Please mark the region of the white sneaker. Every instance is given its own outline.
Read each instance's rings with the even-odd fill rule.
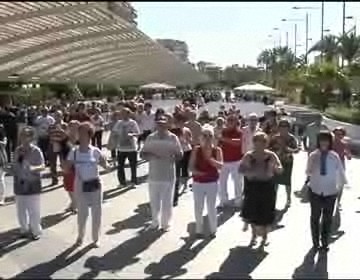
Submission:
[[[5,205],[5,201],[3,200],[0,201],[0,206],[1,206]]]

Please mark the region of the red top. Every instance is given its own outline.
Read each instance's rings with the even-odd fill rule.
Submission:
[[[342,141],[334,141],[333,144],[333,149],[339,156],[342,162],[346,161],[345,160],[345,156],[348,149],[347,145],[345,141],[341,140]]]
[[[206,183],[215,182],[218,180],[219,176],[218,170],[212,165],[211,165],[209,161],[204,158],[202,150],[200,146],[196,147],[195,169],[200,172],[201,172],[205,173],[201,175],[193,175],[193,181],[195,182],[202,183]],[[212,153],[212,158],[216,159],[216,152],[217,152],[216,148],[213,148]]]
[[[224,162],[232,162],[241,160],[243,155],[242,152],[242,146],[241,141],[238,145],[234,144],[230,144],[220,141],[220,145],[219,145],[222,149]],[[222,132],[222,137],[226,138],[235,139],[242,139],[242,131],[238,128],[234,129],[225,128]]]
[[[91,120],[88,114],[84,113],[77,113],[75,114],[71,116],[70,115],[70,120],[79,120],[77,121],[82,122],[91,121]]]

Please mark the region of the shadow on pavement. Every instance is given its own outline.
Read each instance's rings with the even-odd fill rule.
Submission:
[[[120,232],[125,229],[136,229],[143,228],[146,224],[148,222],[151,220],[151,212],[149,203],[145,203],[138,205],[134,212],[136,213],[136,214],[124,220],[112,224],[113,228],[113,229],[109,230],[106,234],[110,235],[119,233]]]
[[[144,175],[143,175],[139,177],[137,177],[137,180],[139,185],[147,182],[148,176],[148,174]]]
[[[312,249],[310,249],[308,253],[305,256],[303,262],[300,266],[296,268],[293,274],[292,279],[328,279],[327,262],[327,254],[325,253],[319,253],[317,261],[315,262],[316,251]]]
[[[165,255],[158,263],[152,263],[147,266],[144,271],[146,274],[151,275],[147,279],[158,279],[162,278],[166,275],[166,279],[171,279],[175,277],[178,277],[186,273],[188,269],[183,268],[186,264],[194,259],[199,253],[202,250],[213,240],[207,239],[198,240],[191,237],[181,238],[185,243],[178,249]],[[193,226],[190,223],[188,226],[188,232],[190,233]]]
[[[93,256],[87,259],[84,266],[90,270],[82,275],[77,279],[93,279],[97,277],[102,271],[106,271],[114,273],[120,271],[127,266],[137,263],[142,259],[136,256],[140,254],[144,251],[147,250],[149,246],[161,237],[163,233],[159,231],[155,231],[148,230],[139,233],[134,237],[126,241],[117,247],[111,250],[105,254],[101,257]]]
[[[126,187],[122,188],[116,188],[104,191],[103,196],[103,200],[108,200],[112,199],[129,191],[135,189],[132,187]]]
[[[221,265],[219,271],[212,273],[205,277],[205,279],[252,279],[250,275],[263,260],[264,260],[268,253],[261,250],[258,250],[247,247],[240,246],[231,249],[229,254],[225,261]]]
[[[13,229],[8,231],[0,233],[0,257],[1,257],[7,254],[32,242],[30,239],[24,239],[20,238],[20,233],[19,229]],[[72,214],[66,213],[60,213],[58,214],[50,215],[43,218],[41,222],[43,229],[46,229],[51,227],[61,222],[70,216]]]
[[[67,267],[78,260],[92,249],[91,245],[83,248],[75,252],[78,247],[75,244],[61,253],[49,262],[41,263],[30,268],[24,271],[17,275],[12,277],[14,279],[51,279],[51,276],[58,271]]]
[[[218,227],[222,225],[228,221],[237,211],[237,209],[235,208],[226,208],[219,213],[221,214],[217,216],[217,219]],[[207,219],[206,220],[207,222]]]
[[[58,189],[63,188],[63,185],[47,185],[43,187],[41,193],[47,193]],[[5,198],[5,203],[4,207],[5,207],[14,203],[15,203],[15,195],[13,195]]]
[[[43,229],[46,229],[51,227],[63,221],[69,217],[72,216],[72,213],[68,212],[63,212],[61,213],[53,214],[42,218],[41,223]]]
[[[288,212],[289,208],[290,207],[284,207],[283,209],[279,210],[275,210],[275,219],[271,229],[271,232],[284,228],[285,226],[279,223],[282,221],[282,220],[285,214]]]

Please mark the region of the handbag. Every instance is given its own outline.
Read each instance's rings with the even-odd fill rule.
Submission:
[[[101,187],[101,182],[99,178],[94,178],[96,179],[93,179],[85,181],[82,182],[82,191],[85,193],[94,192],[100,189]],[[77,150],[75,148],[74,155],[74,160],[76,163],[76,152]]]
[[[82,188],[83,192],[87,193],[92,192],[94,192],[100,189],[101,187],[101,183],[99,178],[95,178],[97,179],[94,179],[82,182]]]
[[[16,179],[15,182],[15,193],[18,195],[27,195],[40,194],[41,192],[41,180],[27,181],[20,179],[21,180]]]

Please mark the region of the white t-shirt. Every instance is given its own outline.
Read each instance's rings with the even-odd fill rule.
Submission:
[[[41,115],[37,117],[35,121],[35,126],[36,124],[38,136],[42,137],[47,135],[49,127],[55,123],[55,119],[51,116],[50,115],[44,116]]]
[[[91,121],[95,128],[95,131],[102,131],[104,128],[104,120],[102,116],[100,116],[96,119],[95,120],[95,116],[91,116]]]
[[[89,145],[89,148],[87,152],[80,152],[78,147],[73,148],[68,155],[68,160],[74,163],[76,175],[81,181],[88,181],[99,177],[99,170],[98,166],[101,155],[101,151],[96,147]]]
[[[155,127],[155,115],[152,111],[150,114],[145,113],[147,112],[143,112],[139,115],[137,115],[136,120],[138,124],[140,131],[142,132],[147,130],[148,131],[153,131]]]
[[[137,137],[135,136],[128,136],[129,133],[137,134],[137,136],[140,132],[139,128],[136,121],[132,119],[128,119],[130,120],[120,120],[116,122],[112,130],[118,137],[118,142],[117,149],[122,152],[127,152],[136,151],[137,149]]]

